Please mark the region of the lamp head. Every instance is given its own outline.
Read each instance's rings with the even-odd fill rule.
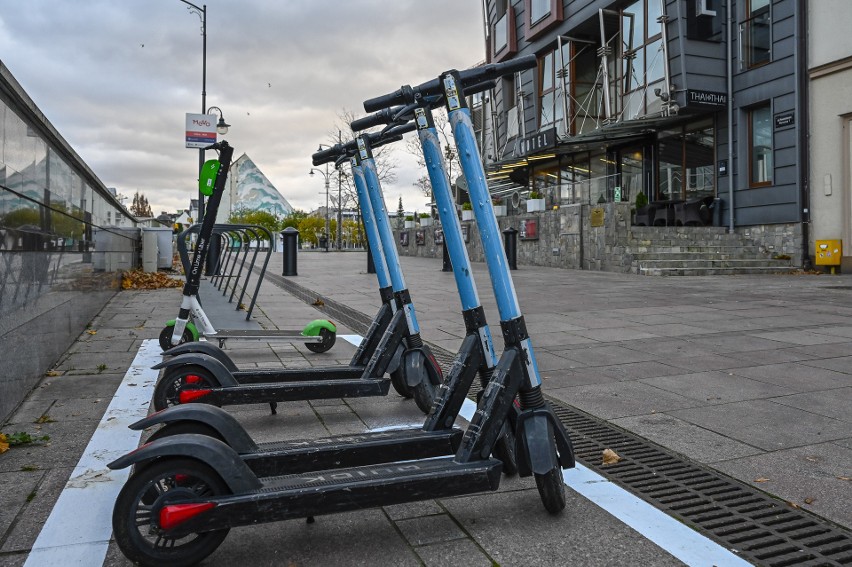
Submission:
[[[216,127],[217,133],[224,136],[228,133],[228,129],[231,125],[224,121],[223,117],[220,116],[219,120]]]

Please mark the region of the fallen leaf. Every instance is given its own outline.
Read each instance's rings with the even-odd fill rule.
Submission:
[[[325,305],[323,300],[321,298],[317,298],[312,304],[312,305],[317,306],[321,306]]]
[[[183,282],[178,279],[161,272],[155,272],[147,273],[137,269],[132,271],[124,272],[122,279],[122,289],[155,289],[183,287]]]
[[[97,334],[97,330],[90,330],[92,329],[86,331],[86,332],[91,335],[95,335]]]
[[[762,477],[756,478],[754,482],[761,483],[768,482],[770,479]]]
[[[52,377],[60,376],[61,374],[61,372],[60,371],[52,370],[47,372],[46,372],[45,376]]]
[[[839,476],[835,477],[840,480],[847,481],[852,481],[852,477]]]
[[[787,501],[788,506],[797,509],[801,507],[797,504],[793,502]]]
[[[807,504],[811,504],[817,499],[810,497],[804,499],[804,503]]]
[[[805,459],[806,460],[810,462],[819,462],[819,458],[814,456],[806,456]]]
[[[9,444],[5,441],[7,441],[6,435],[1,433],[0,434],[0,454],[1,454],[9,450]]]
[[[605,465],[610,465],[618,463],[622,458],[614,451],[608,448],[603,451],[602,455],[603,459],[602,464]]]

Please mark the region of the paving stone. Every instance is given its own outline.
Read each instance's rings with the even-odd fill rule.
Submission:
[[[396,525],[412,546],[420,546],[459,539],[463,539],[467,537],[451,517],[445,514],[425,516],[396,521]]]
[[[689,409],[667,411],[672,415],[721,434],[768,451],[772,451],[845,438],[849,436],[849,424],[765,400],[750,400],[741,402]],[[790,428],[788,424],[796,424]]]
[[[813,392],[773,398],[773,402],[798,408],[802,410],[833,418],[841,421],[852,422],[852,387],[848,387],[817,392]]]
[[[816,368],[808,362],[800,363],[774,364],[770,365],[741,367],[730,370],[731,373],[787,388],[797,392],[802,392],[838,388],[849,384],[849,376],[831,370]]]
[[[728,372],[712,371],[678,375],[674,375],[644,379],[641,382],[664,390],[682,395],[688,398],[713,404],[753,399],[762,399],[778,396],[783,396],[794,392],[790,389],[738,376]]]
[[[427,500],[425,501],[386,506],[383,509],[390,519],[395,521],[434,515],[444,514],[444,510],[433,500]]]
[[[686,397],[672,393],[638,382],[631,381],[581,386],[548,391],[548,395],[589,413],[606,419],[663,412],[674,409],[693,407],[700,404]]]
[[[612,423],[659,444],[698,462],[709,463],[765,453],[761,449],[739,442],[664,413],[629,417],[612,420]]]
[[[489,557],[472,541],[468,539],[442,542],[417,548],[416,552],[427,567],[494,567],[494,561]]]
[[[73,467],[58,467],[45,471],[35,489],[35,494],[32,498],[21,510],[17,517],[17,522],[13,528],[8,534],[0,550],[4,552],[24,551],[30,549],[38,536],[42,526],[52,511],[55,502],[70,477]]]

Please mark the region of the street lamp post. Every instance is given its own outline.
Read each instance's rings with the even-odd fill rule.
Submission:
[[[328,170],[328,163],[326,163],[324,172],[320,169],[310,168],[309,175],[313,176],[315,172],[320,173],[324,178],[326,200],[325,213],[325,233],[326,237],[325,250],[327,253],[329,250],[329,239],[330,235],[329,216],[329,194],[330,174]],[[319,148],[322,149],[322,144]]]
[[[187,5],[189,12],[198,15],[202,25],[201,29],[203,40],[202,75],[201,112],[205,115],[206,103],[206,48],[207,44],[206,23],[206,4],[200,7],[186,0],[179,0]],[[198,197],[199,211],[197,221],[201,223],[204,213],[204,197],[199,189]],[[201,173],[205,159],[205,153],[203,149],[199,149],[199,175]]]

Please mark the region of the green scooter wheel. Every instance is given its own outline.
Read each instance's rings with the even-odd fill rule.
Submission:
[[[305,343],[305,346],[311,351],[315,353],[322,353],[328,351],[335,344],[336,338],[336,333],[327,329],[321,329],[320,332],[321,342],[315,342]]]

